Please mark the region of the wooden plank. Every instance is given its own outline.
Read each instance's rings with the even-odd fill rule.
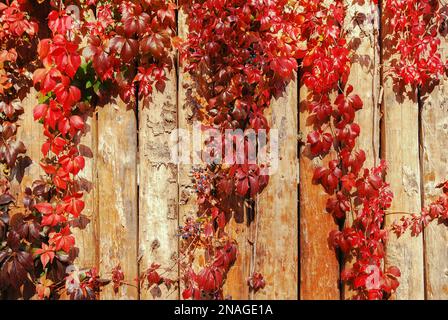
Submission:
[[[33,88],[22,102],[25,112],[22,116],[19,122],[18,139],[24,142],[27,149],[26,155],[32,160],[31,165],[26,168],[23,179],[21,183],[13,182],[13,191],[20,205],[26,187],[31,187],[33,181],[39,179],[44,173],[39,164],[42,158],[41,147],[45,139],[43,132],[43,125],[33,119],[33,109],[38,104],[37,93]],[[98,267],[97,255],[96,226],[96,197],[94,188],[96,172],[93,158],[86,157],[86,165],[84,169],[80,174],[81,177],[92,182],[92,190],[84,195],[85,207],[83,213],[91,220],[85,229],[72,228],[75,238],[75,245],[79,250],[79,256],[74,263],[80,268],[87,268]],[[96,148],[96,119],[89,118],[86,128],[86,134],[81,140],[81,144],[90,148],[94,156]],[[89,153],[85,147],[81,148],[85,154]]]
[[[178,219],[179,225],[184,225],[187,217],[196,217],[198,212],[197,199],[192,180],[193,176],[192,172],[194,168],[199,166],[193,164],[193,152],[187,153],[190,163],[180,163],[178,166]],[[189,75],[183,71],[183,65],[179,65],[178,80],[178,125],[179,129],[188,132],[188,136],[183,133],[178,139],[187,139],[179,143],[188,145],[190,152],[193,147],[192,143],[193,127],[193,112],[192,107],[188,100],[188,96],[191,92],[189,86],[191,80]],[[181,38],[185,40],[187,38],[188,28],[186,21],[187,16],[181,9],[178,14],[178,33]],[[195,256],[195,260],[192,265],[197,272],[205,259],[204,259],[202,250],[197,250]],[[182,243],[179,243],[179,251],[180,259],[186,258],[180,254],[183,250]],[[179,268],[179,275],[181,279],[183,275],[182,268]],[[180,293],[184,290],[182,282],[180,285]],[[181,150],[183,155],[186,150]],[[183,296],[180,294],[179,299]]]
[[[284,96],[273,102],[270,108],[265,113],[270,125],[272,133],[278,132],[278,169],[273,171],[267,188],[258,196],[256,210],[256,235],[254,245],[254,271],[261,273],[266,281],[266,287],[255,294],[254,299],[271,299],[298,300],[298,199],[297,186],[298,158],[297,141],[298,125],[296,116],[298,111],[298,88],[297,81],[292,81],[286,89]]]
[[[420,174],[419,153],[419,114],[416,89],[395,84],[391,77],[383,77],[384,96],[383,101],[383,107],[384,118],[382,124],[382,157],[388,162],[388,169],[386,178],[389,183],[394,194],[394,198],[390,212],[409,212],[418,213],[421,209]],[[400,285],[393,298],[403,300],[424,298],[423,245],[422,236],[412,238],[408,232],[398,239],[392,234],[386,246],[386,257],[385,266],[398,266],[401,271]],[[383,28],[382,41],[383,60],[385,72],[390,71],[390,65],[394,58],[396,45],[389,39],[393,31],[388,30],[389,24],[383,22],[387,19],[383,14],[382,19]],[[390,214],[386,216],[385,227],[388,228],[395,221],[401,218],[402,214]],[[383,13],[387,12],[383,6]]]
[[[98,111],[98,161],[97,165],[98,173],[99,232],[100,272],[103,276],[109,274],[114,266],[120,264],[125,276],[125,281],[135,285],[134,279],[138,276],[137,253],[138,226],[137,207],[137,134],[136,117],[133,110],[126,110],[126,104],[118,100],[114,103],[107,105]],[[138,289],[127,285],[121,289],[118,295],[114,295],[112,288],[108,286],[101,295],[102,299],[138,299]]]
[[[88,224],[83,229],[73,228],[73,232],[76,240],[76,245],[79,249],[79,254],[75,263],[80,268],[99,268],[98,227],[98,207],[97,172],[96,168],[97,160],[97,122],[96,113],[86,118],[86,122],[85,135],[81,138],[80,145],[80,152],[85,158],[85,168],[79,173],[79,178],[84,180],[83,184],[86,188],[83,199],[85,203],[85,207],[82,214],[89,220]]]
[[[25,112],[22,116],[19,122],[18,139],[24,142],[27,149],[26,155],[32,161],[31,165],[26,168],[23,179],[21,183],[14,181],[12,185],[13,192],[18,200],[18,204],[20,207],[24,192],[26,187],[31,187],[33,182],[45,175],[39,164],[42,158],[41,147],[45,140],[43,133],[43,125],[33,119],[33,109],[38,104],[37,93],[33,88],[22,102]],[[75,237],[75,245],[79,250],[79,254],[75,262],[78,268],[87,268],[98,267],[97,255],[96,226],[96,206],[95,189],[92,184],[92,190],[84,195],[85,207],[83,214],[91,220],[85,229],[71,228]],[[80,143],[84,146],[87,146],[95,153],[96,145],[96,119],[89,118],[86,128],[86,135],[82,138]],[[95,183],[95,178],[96,173],[92,158],[86,157],[86,166],[79,176]],[[83,148],[85,154],[90,153]]]
[[[153,263],[159,264],[164,268],[171,268],[177,259],[178,243],[177,233],[178,225],[177,203],[178,203],[177,164],[171,163],[170,136],[177,127],[177,84],[176,73],[174,69],[169,74],[164,93],[154,92],[152,98],[153,102],[144,104],[143,102],[139,104],[139,218],[139,265],[140,273],[144,272]],[[177,299],[179,295],[178,289],[167,290],[163,285],[160,299]],[[178,268],[176,267],[163,275],[174,280],[178,280]],[[154,297],[149,290],[141,288],[140,299],[150,299]]]
[[[249,286],[247,284],[247,279],[251,273],[251,263],[253,254],[253,248],[249,240],[253,240],[252,226],[254,225],[254,221],[251,217],[251,208],[244,198],[234,195],[230,200],[229,208],[231,208],[230,219],[226,227],[226,231],[230,237],[236,241],[238,245],[238,249],[237,258],[234,264],[229,271],[226,282],[224,286],[224,294],[234,300],[246,300],[250,298]]]
[[[407,98],[400,103],[396,100],[389,81],[387,81],[384,89],[385,121],[384,156],[388,164],[387,180],[390,184],[394,195],[391,212],[421,212],[419,155],[418,147],[418,107],[417,102]],[[405,300],[410,299],[424,299],[423,258],[423,245],[422,236],[412,238],[408,232],[398,239],[392,234],[386,246],[386,266],[398,266],[401,271],[400,286],[397,290],[396,298]],[[394,221],[400,219],[401,214],[386,215],[386,227],[391,226]]]
[[[85,203],[85,207],[83,211],[83,215],[78,221],[81,228],[72,228],[75,239],[76,246],[80,251],[75,263],[78,268],[93,268],[100,269],[99,261],[100,257],[99,252],[99,221],[98,198],[98,184],[97,165],[98,159],[97,155],[98,139],[98,127],[97,112],[98,106],[91,106],[92,110],[83,118],[86,122],[84,133],[79,142],[79,149],[81,154],[85,159],[85,168],[79,173],[79,178],[83,180],[82,185],[85,187],[83,200]],[[88,21],[93,22],[94,14],[90,9],[86,14]]]
[[[22,105],[24,109],[24,114],[20,117],[19,124],[20,126],[17,132],[17,139],[23,142],[27,150],[26,155],[31,159],[32,164],[26,168],[23,179],[20,185],[14,181],[12,185],[12,190],[17,199],[22,199],[23,193],[26,187],[31,187],[34,180],[39,179],[40,175],[44,173],[39,164],[42,158],[41,147],[45,140],[43,132],[43,125],[34,120],[33,113],[34,107],[38,104],[37,93],[35,89],[31,88],[29,93],[22,101]]]
[[[441,195],[441,190],[436,188],[436,185],[446,180],[448,176],[448,171],[446,165],[447,159],[448,139],[448,119],[447,115],[448,109],[448,81],[446,77],[434,88],[431,88],[421,95],[421,112],[422,136],[421,145],[423,148],[423,161],[422,176],[424,191],[424,205],[427,206]],[[448,299],[448,229],[445,224],[439,225],[435,220],[425,229],[424,238],[425,269],[426,281],[425,285],[426,299],[437,299],[444,300]],[[448,51],[448,43],[443,38],[440,50],[443,59],[446,59]]]
[[[351,63],[351,70],[348,83],[353,86],[355,94],[359,95],[364,104],[363,109],[357,112],[355,122],[359,124],[361,128],[361,132],[357,142],[357,149],[361,149],[365,151],[366,155],[365,167],[372,167],[378,164],[380,139],[379,133],[379,111],[378,102],[380,87],[380,69],[378,19],[379,19],[379,8],[368,2],[361,3],[356,0],[352,0],[349,5],[346,20],[347,41],[350,48],[353,52]]]
[[[312,182],[313,174],[315,167],[326,165],[332,155],[328,155],[323,159],[318,158],[312,159],[311,154],[308,146],[303,146],[300,151],[300,207],[299,211],[300,221],[300,299],[307,300],[321,299],[326,300],[336,300],[340,298],[340,294],[338,286],[339,276],[339,262],[335,252],[328,245],[328,238],[330,231],[339,229],[331,215],[327,214],[326,209],[326,204],[328,197],[321,185],[314,185]],[[307,103],[309,99],[306,87],[303,84],[300,89],[300,113],[299,126],[301,135],[304,140],[313,129],[308,120],[310,114],[307,108]]]
[[[364,104],[363,109],[357,112],[355,122],[359,124],[361,128],[361,133],[357,140],[356,150],[363,149],[366,154],[366,160],[364,164],[365,168],[370,168],[374,166],[378,163],[379,156],[380,134],[379,118],[380,112],[378,105],[378,100],[380,88],[379,78],[380,80],[379,34],[378,30],[379,8],[371,2],[367,1],[363,3],[354,0],[349,2],[344,28],[347,33],[346,37],[349,47],[352,51],[351,68],[348,84],[352,85],[354,89],[354,93],[359,95]],[[348,286],[344,286],[342,293],[344,299],[349,299],[355,293],[349,290]],[[353,263],[352,256],[347,256],[344,260],[345,268],[349,267]],[[346,225],[350,226],[353,220],[351,215],[346,216]]]
[[[226,230],[230,238],[234,239],[238,244],[238,252],[236,261],[229,272],[223,290],[225,297],[230,297],[234,300],[247,300],[249,297],[249,288],[247,284],[247,279],[250,275],[251,270],[250,265],[253,254],[253,249],[248,240],[253,238],[250,225],[253,219],[248,219],[250,209],[244,203],[244,199],[236,195],[230,199],[228,216],[229,220]],[[196,216],[198,211],[198,207],[196,203],[196,198],[195,191],[192,185],[192,177],[191,173],[194,168],[200,168],[205,166],[202,164],[181,164],[179,167],[179,223],[182,225],[186,217],[191,216]],[[179,72],[178,104],[179,108],[179,128],[187,130],[190,134],[190,138],[193,139],[193,113],[187,97],[190,93],[188,91],[188,86],[191,80],[188,74],[184,73],[181,66]],[[179,36],[186,40],[188,31],[185,13],[179,11],[178,22],[178,28]],[[204,255],[202,250],[198,249],[195,254],[195,260],[193,266],[197,272],[203,265],[205,260]],[[190,160],[193,161],[193,154],[190,154]],[[190,150],[194,146],[190,142]]]

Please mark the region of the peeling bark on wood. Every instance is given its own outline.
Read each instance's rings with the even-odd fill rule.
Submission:
[[[178,280],[178,269],[175,263],[177,259],[178,245],[177,231],[178,227],[178,205],[177,165],[171,162],[171,155],[170,136],[177,128],[177,94],[176,73],[174,68],[169,75],[164,93],[153,93],[152,102],[146,105],[140,102],[139,107],[139,195],[139,259],[140,273],[145,272],[153,262],[169,268],[175,265],[174,269],[163,275],[174,280]],[[162,285],[160,299],[177,299],[179,295],[178,289],[168,290]],[[143,287],[140,294],[140,299],[150,299],[154,298],[148,289]]]

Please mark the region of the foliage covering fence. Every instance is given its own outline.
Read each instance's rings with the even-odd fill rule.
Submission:
[[[127,105],[118,98],[94,111],[88,123],[88,132],[81,140],[87,159],[82,175],[91,190],[85,197],[85,214],[90,221],[85,229],[76,231],[76,245],[79,249],[78,266],[97,267],[101,275],[108,275],[116,265],[120,265],[130,286],[123,286],[116,295],[108,285],[101,294],[101,299],[182,299],[182,289],[140,290],[134,280],[154,262],[166,266],[175,265],[180,251],[179,230],[186,218],[197,213],[196,193],[193,184],[193,165],[170,163],[172,133],[179,128],[193,131],[194,118],[188,84],[191,78],[177,65],[169,74],[164,93],[154,92],[151,102],[136,97],[136,105]],[[327,196],[322,187],[313,183],[313,169],[332,158],[331,154],[323,159],[311,157],[309,148],[303,143],[313,128],[310,124],[307,103],[308,90],[303,84],[303,71],[300,67],[296,79],[290,83],[283,97],[276,99],[265,113],[271,128],[279,130],[279,166],[265,190],[253,202],[235,198],[227,232],[238,242],[238,258],[228,274],[224,292],[234,299],[347,299],[353,294],[341,281],[341,269],[350,262],[329,248],[328,234],[339,227],[332,216],[326,212]],[[386,216],[385,226],[389,227],[402,216],[419,211],[438,197],[437,185],[447,177],[448,117],[448,83],[446,79],[427,87],[416,89],[402,83],[393,83],[382,71],[381,66],[393,62],[394,57],[389,54],[393,44],[386,34],[379,6],[374,7],[367,1],[354,0],[345,17],[348,43],[355,52],[349,81],[364,102],[364,108],[357,113],[357,122],[362,129],[357,145],[366,152],[366,163],[369,167],[378,165],[381,159],[387,159],[389,169],[386,177],[395,195],[393,205]],[[445,225],[431,224],[417,238],[404,233],[398,240],[392,232],[387,243],[385,264],[397,266],[401,269],[400,285],[393,299],[448,299],[448,230]],[[27,146],[27,155],[36,162],[41,157],[41,146],[44,140],[40,124],[33,120],[33,108],[38,104],[36,92],[32,90],[23,101],[25,112],[21,117],[18,137]],[[44,170],[34,163],[26,169],[22,184],[13,186],[18,197]],[[267,285],[256,292],[249,290],[246,279],[255,272],[262,274]],[[179,36],[187,35],[184,13],[180,12],[176,18]],[[201,266],[205,261],[199,248],[195,264]],[[168,272],[173,279],[181,276],[177,267]],[[441,54],[446,58],[447,40],[442,39]]]

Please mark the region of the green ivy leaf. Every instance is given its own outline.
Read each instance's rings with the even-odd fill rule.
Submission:
[[[97,94],[99,94],[99,90],[101,85],[101,82],[100,81],[96,81],[93,87],[94,92]]]
[[[46,104],[49,100],[51,97],[51,93],[49,93],[46,95],[39,94],[38,101],[39,104]]]

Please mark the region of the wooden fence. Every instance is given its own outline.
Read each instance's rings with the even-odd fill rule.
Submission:
[[[192,111],[186,102],[188,77],[180,67],[171,72],[164,94],[156,94],[151,105],[128,106],[119,102],[98,109],[89,122],[90,131],[81,142],[93,150],[83,177],[93,183],[87,198],[86,213],[91,221],[86,230],[76,232],[76,241],[81,253],[77,265],[96,267],[105,275],[119,262],[129,283],[153,262],[171,266],[178,253],[177,228],[186,216],[196,213],[195,196],[191,180],[191,166],[170,164],[169,140],[171,132],[177,128],[192,129]],[[255,218],[248,221],[248,209],[241,205],[230,223],[230,232],[239,244],[240,254],[228,277],[225,291],[235,299],[341,299],[350,297],[350,292],[341,286],[339,274],[344,263],[327,245],[329,231],[339,228],[325,211],[326,197],[321,187],[312,184],[313,168],[322,161],[308,159],[306,149],[299,149],[298,137],[305,137],[311,128],[307,125],[306,90],[300,83],[300,72],[297,80],[290,84],[285,96],[274,102],[267,117],[272,128],[281,129],[279,140],[280,159],[278,172],[271,177],[268,187],[259,197],[251,213]],[[372,166],[382,157],[389,162],[388,179],[395,195],[393,210],[417,212],[437,195],[435,185],[447,177],[446,162],[448,155],[448,88],[445,80],[431,90],[414,91],[401,87],[407,94],[399,95],[391,82],[380,73],[382,63],[386,66],[394,57],[388,55],[387,37],[380,34],[381,19],[378,8],[372,8],[368,1],[353,1],[346,22],[350,44],[355,51],[350,81],[365,103],[357,118],[362,130],[358,145],[367,151],[367,165]],[[448,299],[448,227],[432,224],[421,237],[404,236],[398,240],[392,234],[388,243],[386,264],[398,265],[402,272],[401,283],[394,299]],[[40,159],[41,125],[33,121],[32,109],[37,103],[34,92],[24,101],[26,112],[22,120],[20,134],[28,149],[28,154],[36,163]],[[149,292],[128,287],[115,296],[109,287],[101,296],[105,299],[152,299]],[[255,294],[249,292],[246,279],[253,270],[264,274],[267,287]],[[42,173],[35,162],[27,171],[23,186],[28,185]],[[162,293],[161,299],[178,299],[181,295],[179,291]],[[184,16],[179,12],[179,34],[186,35]],[[386,219],[386,227],[400,216],[394,215]]]

